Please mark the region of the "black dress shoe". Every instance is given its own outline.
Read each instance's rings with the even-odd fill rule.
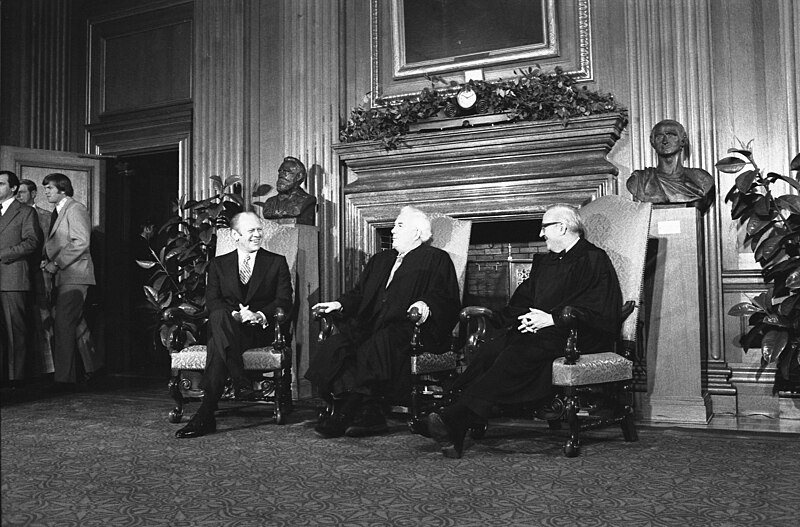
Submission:
[[[448,425],[440,414],[432,412],[427,417],[428,430],[433,438],[439,444],[444,457],[458,459],[462,457],[464,448],[464,442],[466,434],[466,428],[463,430],[456,430],[451,426]]]
[[[175,433],[175,437],[180,439],[185,438],[193,438],[203,436],[212,433],[216,431],[216,422],[214,416],[204,416],[197,414],[195,414],[186,425]]]
[[[352,419],[348,416],[339,413],[335,413],[326,417],[322,417],[315,427],[315,432],[322,437],[327,438],[334,438],[343,436],[345,432],[350,424]]]
[[[361,412],[356,416],[351,425],[346,428],[345,435],[349,437],[362,437],[384,433],[388,431],[388,426],[385,418],[382,412],[377,408],[366,408],[365,411]]]

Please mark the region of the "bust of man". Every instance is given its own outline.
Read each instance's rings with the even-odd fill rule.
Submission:
[[[627,181],[627,187],[635,201],[658,203],[689,203],[701,209],[706,208],[714,182],[713,177],[703,169],[683,167],[684,155],[688,155],[688,137],[685,129],[679,122],[672,120],[663,120],[653,127],[650,138],[651,145],[658,156],[658,166],[634,171]]]
[[[263,209],[263,218],[276,220],[286,223],[292,223],[314,225],[316,199],[299,186],[306,180],[307,174],[305,166],[299,159],[290,156],[285,158],[279,168],[276,186],[278,194],[266,200]]]

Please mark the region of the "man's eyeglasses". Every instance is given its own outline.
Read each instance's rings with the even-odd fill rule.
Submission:
[[[552,222],[542,223],[541,226],[541,230],[543,230],[548,227],[554,225],[564,223],[559,221],[557,222]]]

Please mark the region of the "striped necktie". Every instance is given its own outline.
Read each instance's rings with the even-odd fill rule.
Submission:
[[[251,254],[247,254],[244,259],[241,267],[239,272],[240,280],[242,284],[247,284],[250,278],[252,272],[251,267],[250,261],[251,257]]]

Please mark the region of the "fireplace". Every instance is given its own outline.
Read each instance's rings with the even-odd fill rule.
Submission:
[[[424,210],[472,220],[473,226],[466,294],[483,295],[485,306],[507,300],[508,274],[512,262],[523,264],[536,252],[544,250],[538,235],[541,216],[549,204],[566,203],[580,206],[599,196],[617,193],[617,168],[605,158],[627,125],[623,114],[610,114],[574,119],[566,127],[558,122],[536,122],[510,123],[409,134],[398,149],[387,151],[377,141],[334,145],[342,163],[344,174],[344,261],[345,289],[353,284],[367,259],[379,249],[401,206],[411,204]],[[485,298],[493,294],[499,298]]]

